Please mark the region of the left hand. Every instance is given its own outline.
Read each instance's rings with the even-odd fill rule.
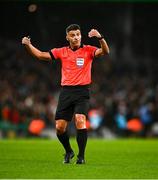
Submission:
[[[91,29],[91,30],[88,34],[89,37],[92,38],[90,37],[95,37],[100,38],[101,36],[101,34],[95,29]]]

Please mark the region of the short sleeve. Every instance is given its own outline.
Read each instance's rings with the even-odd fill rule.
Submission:
[[[94,58],[95,54],[95,52],[98,48],[94,46],[90,46],[89,44],[88,48],[91,58]]]
[[[56,59],[60,59],[61,58],[62,48],[53,48],[55,49],[51,49],[50,54],[51,52],[53,56],[51,57],[54,57]]]

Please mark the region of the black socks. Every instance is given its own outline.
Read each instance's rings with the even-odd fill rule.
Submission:
[[[57,136],[59,140],[62,144],[63,145],[66,152],[66,153],[71,152],[72,152],[72,151],[69,140],[69,135],[68,137],[67,132],[62,133],[64,134],[57,134]]]
[[[87,142],[87,129],[77,129],[77,137],[76,137],[79,150],[78,156],[84,158],[84,155]],[[69,140],[69,135],[68,137],[67,132],[62,133],[64,134],[57,134],[57,136],[59,140],[62,144],[66,152],[67,153],[72,152],[72,148],[71,148]]]
[[[85,149],[87,142],[87,129],[78,129],[77,132],[77,137],[76,137],[78,145],[79,151],[79,152],[78,156],[84,158]]]

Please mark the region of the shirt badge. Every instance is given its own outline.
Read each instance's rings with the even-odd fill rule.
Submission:
[[[84,58],[76,58],[76,65],[81,68],[82,66],[83,68],[84,62]]]

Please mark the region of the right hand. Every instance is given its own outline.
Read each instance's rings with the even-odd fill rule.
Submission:
[[[28,37],[23,37],[22,40],[22,44],[27,45],[31,44],[31,39]]]

